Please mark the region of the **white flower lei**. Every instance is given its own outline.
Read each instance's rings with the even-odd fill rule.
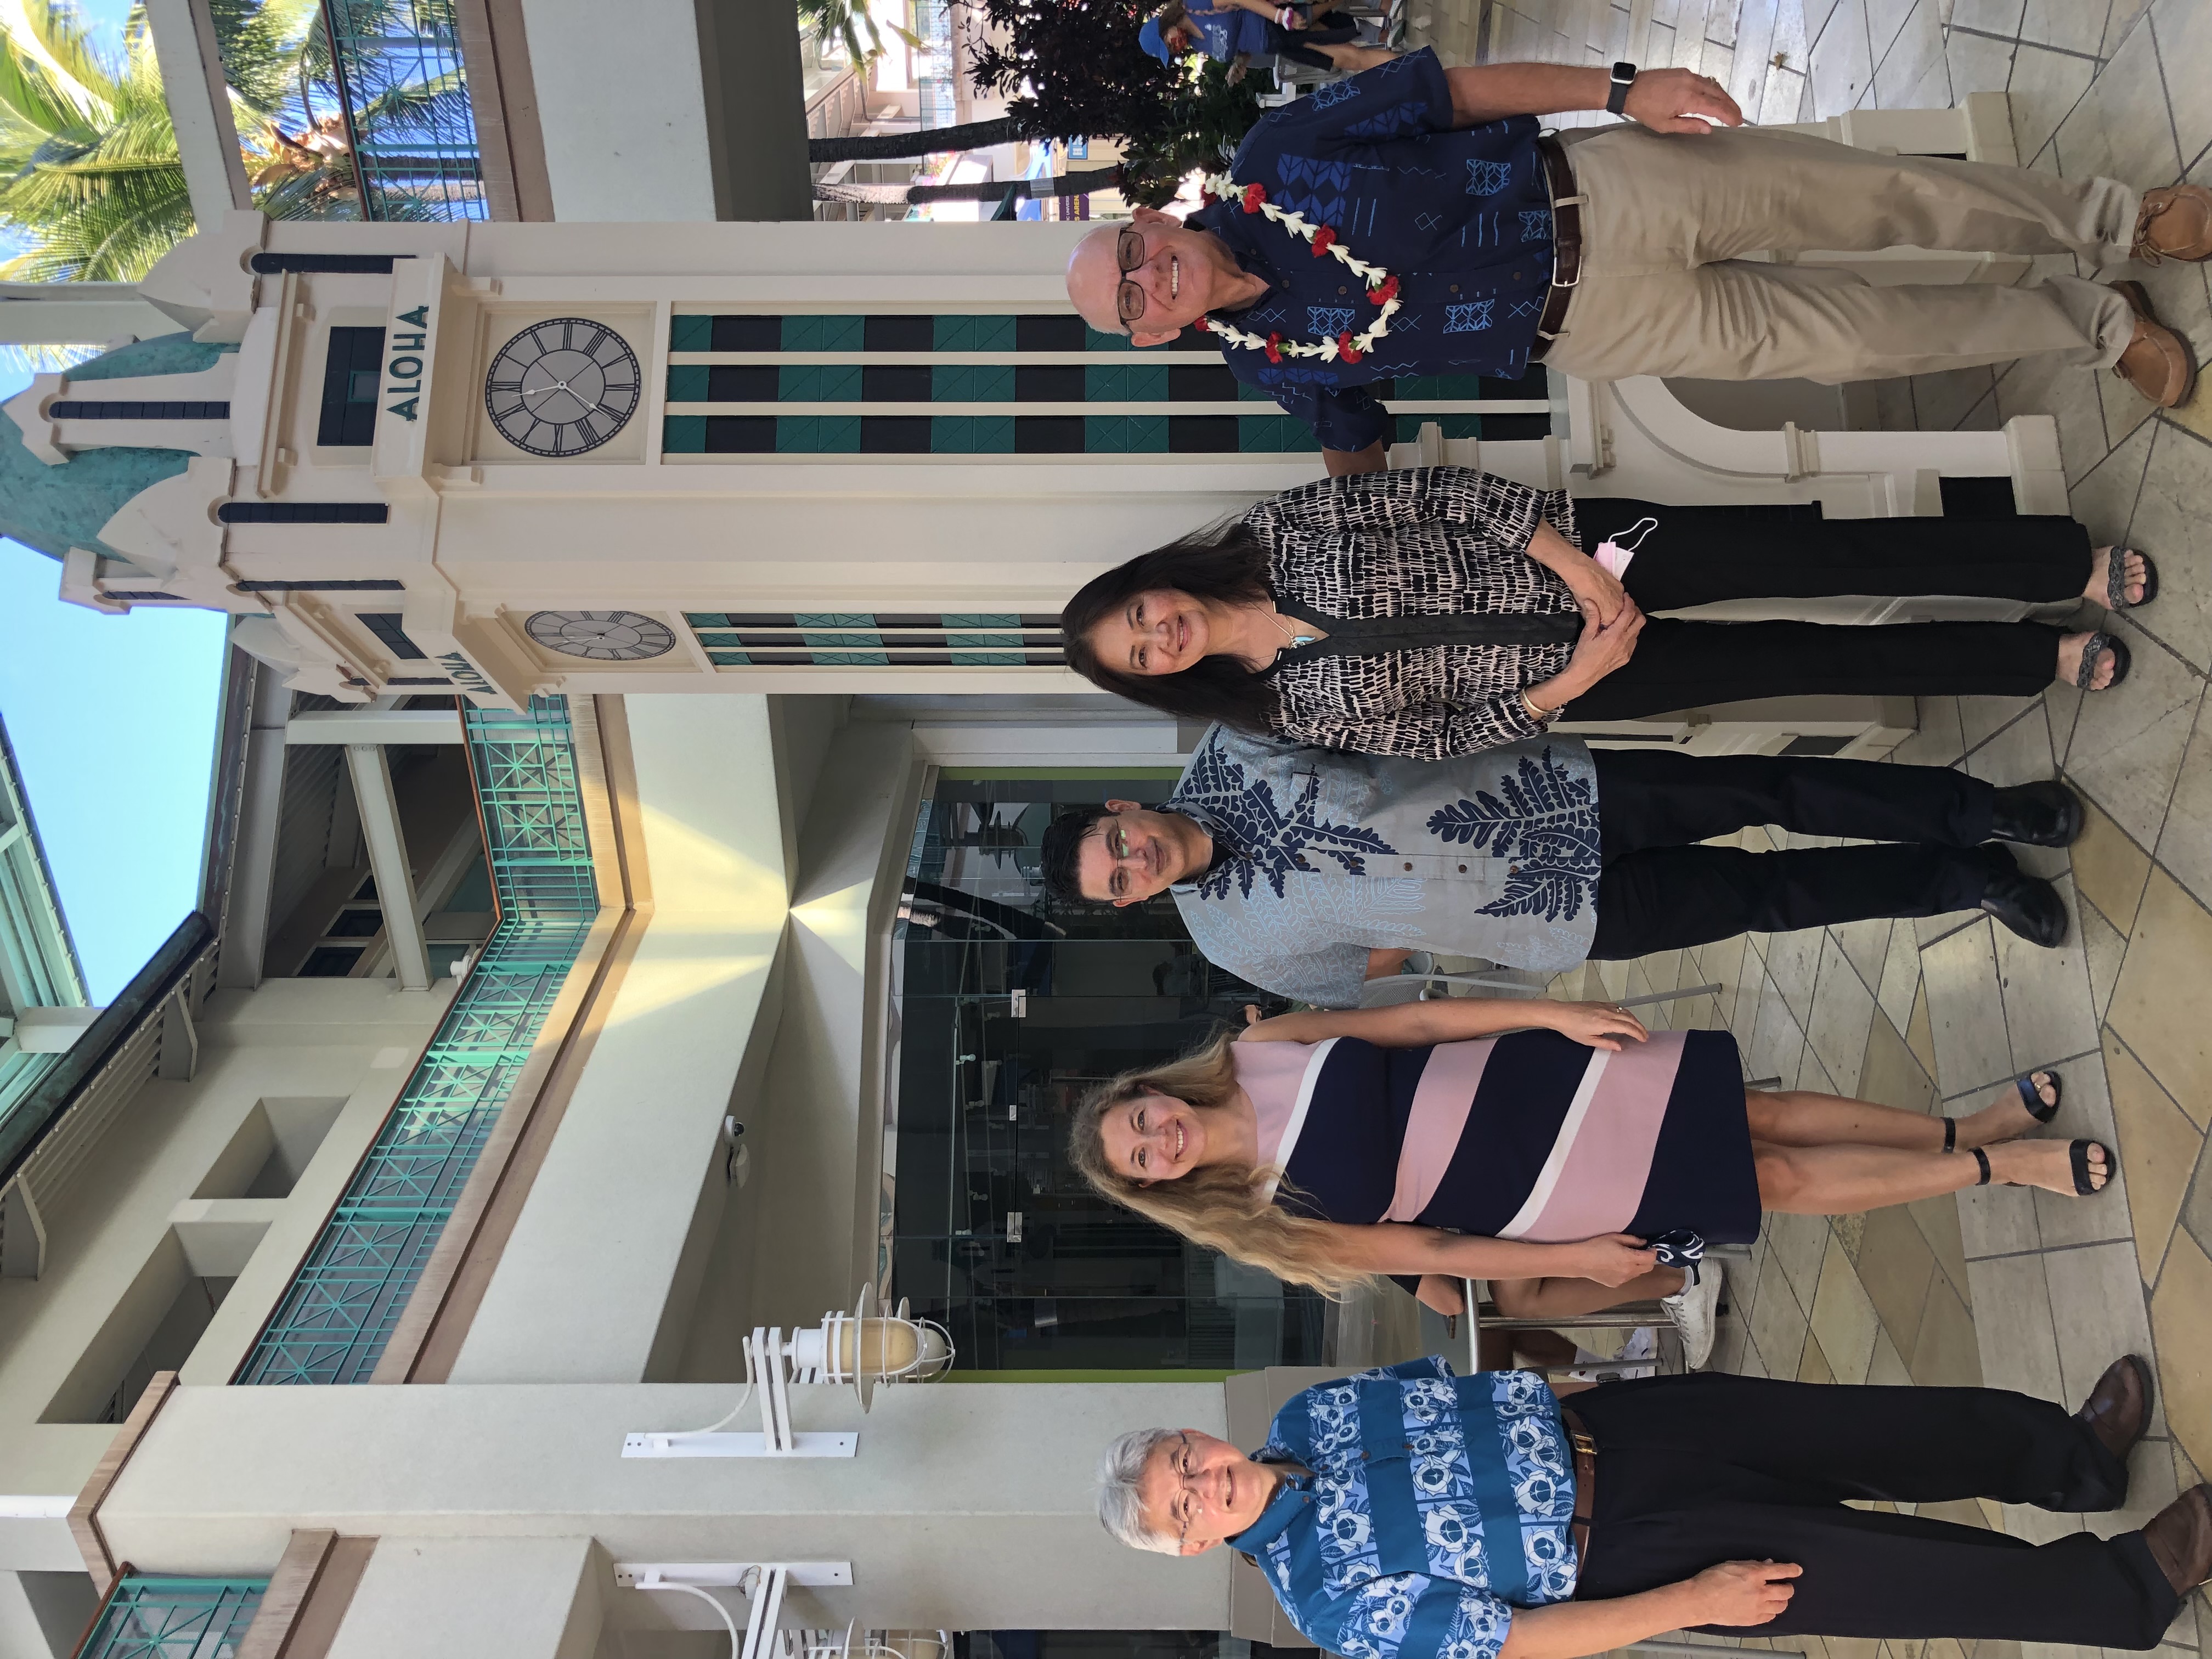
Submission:
[[[1317,343],[1287,341],[1276,332],[1262,337],[1209,316],[1202,316],[1196,325],[1219,336],[1224,342],[1244,349],[1266,351],[1272,362],[1288,356],[1357,362],[1389,331],[1389,321],[1401,307],[1396,278],[1380,267],[1358,258],[1336,239],[1333,228],[1312,226],[1302,215],[1269,202],[1261,185],[1239,185],[1226,173],[1207,175],[1201,183],[1204,190],[1221,201],[1238,203],[1246,213],[1256,212],[1314,244],[1316,257],[1326,252],[1361,278],[1369,299],[1379,305],[1376,318],[1364,331],[1354,336],[1348,330]]]

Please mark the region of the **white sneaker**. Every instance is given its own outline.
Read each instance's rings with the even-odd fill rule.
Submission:
[[[1724,1281],[1724,1272],[1719,1261],[1708,1257],[1695,1267],[1696,1278],[1674,1294],[1662,1299],[1661,1305],[1676,1328],[1684,1346],[1686,1369],[1702,1370],[1710,1358],[1717,1334],[1717,1310]]]

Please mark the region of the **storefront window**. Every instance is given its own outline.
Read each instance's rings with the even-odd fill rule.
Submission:
[[[1056,905],[1044,897],[1038,875],[1042,833],[1059,811],[1110,796],[1156,803],[1171,790],[1174,774],[1115,778],[1073,773],[941,778],[918,823],[896,955],[895,1170],[890,1261],[894,1291],[951,1330],[963,1370],[1227,1370],[1322,1360],[1323,1299],[1195,1246],[1092,1194],[1066,1160],[1066,1122],[1076,1101],[1096,1082],[1183,1051],[1265,996],[1199,957],[1166,896],[1120,910]]]

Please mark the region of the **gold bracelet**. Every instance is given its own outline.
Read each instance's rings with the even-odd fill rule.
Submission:
[[[1525,708],[1533,720],[1540,725],[1547,721],[1551,713],[1535,704],[1524,690],[1520,695]]]

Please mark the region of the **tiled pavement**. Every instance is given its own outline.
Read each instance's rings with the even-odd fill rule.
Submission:
[[[2062,774],[2093,803],[2088,831],[2069,855],[2033,854],[2066,892],[2080,925],[2063,950],[2038,952],[1972,916],[1759,938],[1603,970],[1607,994],[1718,981],[1723,995],[1675,1006],[1678,1023],[1729,1025],[1743,1045],[1749,1073],[1923,1110],[1971,1111],[2015,1073],[2047,1063],[2063,1068],[2067,1103],[2053,1130],[2116,1142],[2124,1169],[2116,1191],[2093,1201],[1996,1188],[1826,1223],[1782,1217],[1771,1224],[1724,1341],[1724,1364],[1778,1376],[1929,1385],[1980,1381],[2076,1403],[2107,1359],[2130,1347],[2154,1353],[2163,1398],[2153,1436],[2137,1453],[2131,1510],[2086,1518],[1953,1504],[1945,1512],[2038,1539],[2086,1525],[2106,1534],[2136,1523],[2212,1463],[2212,717],[2203,714],[2212,641],[2212,376],[2189,407],[2160,415],[2115,380],[2087,370],[2012,367],[1884,385],[1883,419],[1897,428],[1994,427],[2017,412],[2056,416],[2075,510],[2098,538],[2136,545],[2159,558],[2164,589],[2139,625],[2119,623],[2136,654],[2129,684],[2090,699],[2054,690],[2038,701],[1933,699],[1896,760],[1961,767],[1997,783]],[[1768,121],[1823,118],[1854,106],[1942,107],[1973,91],[2006,90],[2025,163],[2065,174],[2106,171],[2139,186],[2212,176],[2212,0],[1654,0],[1648,40],[1628,41],[1629,9],[1587,0],[1497,0],[1486,58],[1688,64],[1726,80],[1741,102]],[[2212,358],[2212,313],[2203,267],[2171,264],[2138,271],[2166,319]],[[1480,0],[1411,0],[1448,58],[1478,60]],[[2167,1638],[2172,1659],[2194,1655],[2212,1628],[2199,1597]],[[1874,1643],[1829,1643],[1838,1659],[1876,1659]],[[2069,1649],[2030,1647],[2026,1659],[2072,1659]]]

